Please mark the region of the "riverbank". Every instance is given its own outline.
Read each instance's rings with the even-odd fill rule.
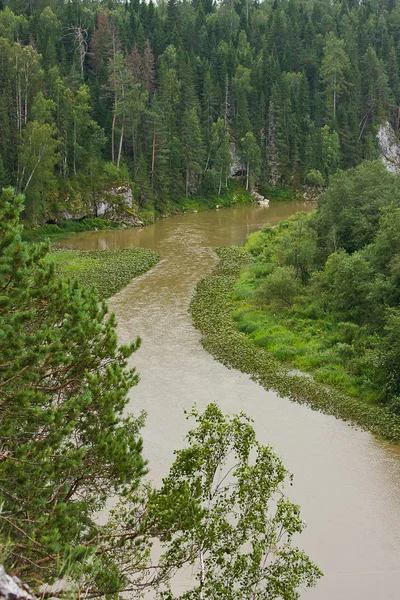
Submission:
[[[265,348],[258,346],[244,333],[238,330],[234,316],[240,308],[240,301],[233,298],[233,289],[241,270],[249,264],[250,256],[243,248],[236,247],[226,248],[216,249],[220,260],[211,275],[198,283],[190,309],[195,327],[202,333],[202,341],[204,348],[220,362],[230,368],[234,368],[248,374],[266,389],[274,389],[281,397],[285,396],[293,401],[310,406],[314,410],[321,411],[369,431],[393,442],[400,442],[400,417],[390,412],[384,407],[370,405],[357,398],[352,397],[300,375],[291,375]]]
[[[54,265],[56,270],[59,275],[73,278],[85,286],[97,288],[100,299],[110,298],[127,285],[134,278],[145,273],[157,264],[160,258],[158,254],[152,250],[144,248],[133,247],[129,248],[110,250],[93,250],[87,251],[79,250],[55,249],[47,255],[46,260]]]
[[[162,212],[156,212],[153,207],[143,207],[138,209],[136,217],[144,226],[153,224],[161,219],[176,215],[222,208],[256,203],[254,197],[241,186],[238,182],[232,181],[226,190],[220,195],[213,194],[205,196],[186,197],[184,196],[166,204]],[[46,223],[34,229],[25,226],[22,236],[25,241],[33,243],[49,240],[57,241],[73,234],[88,231],[115,229],[125,229],[135,227],[96,217],[88,217],[78,220],[64,220],[59,223]]]
[[[35,229],[30,228],[25,225],[22,234],[22,239],[29,243],[36,243],[48,240],[55,241],[62,239],[73,234],[88,231],[119,229],[124,228],[119,224],[105,219],[94,217],[91,217],[80,220],[64,220],[57,224],[51,223],[46,223]]]

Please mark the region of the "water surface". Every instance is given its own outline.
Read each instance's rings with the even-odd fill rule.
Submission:
[[[199,333],[194,329],[187,311],[196,283],[211,270],[216,261],[214,246],[242,244],[247,235],[266,221],[274,223],[299,210],[309,210],[311,205],[302,203],[280,203],[267,208],[249,206],[176,216],[141,229],[80,233],[67,241],[70,246],[83,249],[141,246],[157,250],[162,260],[155,269],[134,281],[111,300],[110,305],[118,318],[120,342],[128,342],[138,335],[142,337],[142,346],[131,360],[141,374],[141,383],[131,391],[130,410],[137,414],[142,408],[148,413],[147,426],[143,431],[145,454],[148,459],[153,480],[157,483],[167,474],[175,449],[181,447],[188,425],[182,411],[196,403],[200,409],[214,400],[227,412],[244,411],[255,420],[255,427],[260,441],[274,446],[286,466],[296,477],[290,492],[291,499],[300,504],[307,528],[298,541],[326,574],[314,590],[305,590],[301,597],[312,600],[397,600],[400,596],[400,465],[398,449],[379,442],[370,434],[353,429],[341,421],[280,398],[272,391],[266,391],[247,377],[216,362],[201,346]]]

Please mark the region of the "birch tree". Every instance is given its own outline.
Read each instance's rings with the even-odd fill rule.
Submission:
[[[248,132],[245,137],[241,139],[241,155],[246,171],[246,190],[249,190],[253,184],[260,165],[260,150],[258,146],[254,135],[252,132]]]
[[[195,409],[187,415],[194,419],[197,427],[187,434],[187,448],[175,452],[176,459],[160,491],[154,493],[150,500],[150,511],[159,530],[168,530],[168,535],[160,536],[165,552],[160,565],[175,565],[175,569],[189,564],[195,569],[196,580],[183,595],[176,596],[169,591],[164,596],[169,599],[202,600],[258,600],[284,598],[297,599],[302,586],[312,587],[321,575],[320,571],[311,561],[308,556],[293,544],[293,537],[303,530],[304,524],[300,517],[299,507],[287,498],[283,490],[284,483],[293,480],[273,450],[258,443],[251,421],[242,414],[225,416],[215,404],[210,404],[202,415]]]

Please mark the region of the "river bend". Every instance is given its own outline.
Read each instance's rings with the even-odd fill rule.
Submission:
[[[311,600],[398,600],[400,594],[400,451],[375,439],[371,434],[355,430],[340,421],[279,397],[272,391],[266,391],[247,376],[218,364],[201,346],[199,334],[191,324],[188,308],[196,283],[211,271],[216,259],[213,247],[243,243],[247,235],[266,221],[274,223],[308,206],[302,203],[282,203],[266,208],[247,206],[184,215],[162,220],[142,229],[89,232],[76,235],[65,242],[71,247],[88,249],[142,246],[156,250],[162,261],[150,272],[135,280],[110,301],[111,310],[115,312],[119,324],[118,332],[121,343],[129,342],[139,334],[142,338],[142,346],[132,359],[141,376],[140,385],[131,391],[130,409],[136,413],[143,409],[148,413],[147,424],[143,432],[145,454],[149,461],[152,478],[157,484],[167,474],[175,448],[181,447],[188,425],[182,410],[195,404],[200,408],[215,400],[225,412],[243,411],[253,418],[259,442],[272,445],[295,477],[290,499],[300,504],[307,527],[298,542],[325,573],[315,589],[304,591],[301,597]]]

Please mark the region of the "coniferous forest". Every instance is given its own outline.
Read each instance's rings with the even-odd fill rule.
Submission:
[[[205,376],[215,385],[209,363],[193,361],[193,344],[174,356],[185,344],[184,318],[194,284],[187,274],[203,277],[218,236],[207,236],[213,219],[185,232],[185,221],[199,224],[201,215],[179,216],[174,233],[164,232],[155,251],[125,238],[120,249],[101,241],[89,251],[33,243],[63,221],[84,228],[119,227],[99,217],[97,207],[106,195],[132,189],[130,216],[136,225],[193,205],[202,208],[252,200],[245,190],[275,199],[307,185],[320,198],[314,213],[296,215],[251,233],[244,248],[218,248],[219,261],[211,275],[199,282],[191,302],[192,323],[201,331],[203,347],[236,375],[237,368],[268,390],[329,415],[329,421],[311,421],[306,433],[320,427],[318,442],[303,459],[310,519],[324,510],[311,524],[312,548],[332,547],[324,567],[331,577],[352,570],[353,541],[358,539],[362,559],[369,569],[361,532],[367,534],[373,574],[356,562],[351,576],[384,575],[387,587],[394,572],[387,557],[399,543],[395,523],[398,477],[380,478],[392,458],[382,446],[359,445],[358,432],[347,442],[332,415],[393,442],[400,441],[400,231],[399,152],[380,159],[379,135],[400,134],[400,3],[395,0],[130,0],[0,0],[0,563],[42,598],[143,598],[145,593],[164,600],[297,600],[305,587],[315,586],[323,572],[295,543],[304,526],[298,507],[286,493],[293,479],[271,446],[258,443],[251,421],[240,411],[252,406],[242,387],[219,380],[215,388],[239,403],[238,414],[225,416],[213,398],[202,413],[186,404],[193,401],[196,384],[182,382],[183,369],[199,373],[200,403],[206,395]],[[131,406],[129,392],[140,380],[130,358],[142,344],[133,329],[137,311],[146,326],[157,319],[157,352],[149,357],[148,379],[159,377],[159,390],[152,397],[173,423],[152,432],[155,461],[167,452],[158,440],[176,434],[174,459],[158,488],[152,482],[142,437],[146,414]],[[125,343],[119,346],[116,320],[104,301],[163,258],[162,277],[126,296]],[[298,412],[274,419],[257,404],[256,429],[264,416],[298,452],[306,449],[305,434],[290,441],[288,422],[301,426]],[[191,420],[183,447],[167,388],[171,379],[179,382],[178,398]],[[215,211],[215,230],[232,229],[222,244],[256,229],[250,218],[237,227]],[[191,569],[193,577],[188,587],[176,592],[173,583]],[[349,529],[340,535],[328,537],[335,526]],[[346,467],[358,469],[351,486]],[[180,292],[177,272],[189,287]],[[349,489],[358,502],[344,502]],[[5,574],[0,568],[0,598]],[[194,249],[183,262],[183,250]],[[337,557],[347,564],[339,571]],[[176,316],[164,323],[160,315]],[[387,488],[379,497],[381,480]]]
[[[192,195],[221,194],[226,189],[233,162],[247,174],[246,187],[294,183],[325,184],[338,168],[348,168],[377,155],[376,128],[387,120],[398,132],[400,92],[400,6],[393,0],[346,1],[298,0],[257,2],[225,0],[217,4],[211,0],[148,2],[25,0],[0,1],[0,186],[12,185],[25,195],[25,220],[35,223],[47,220],[67,205],[96,194],[106,185],[124,181],[134,182],[134,196],[141,209],[162,213],[170,199]]]

